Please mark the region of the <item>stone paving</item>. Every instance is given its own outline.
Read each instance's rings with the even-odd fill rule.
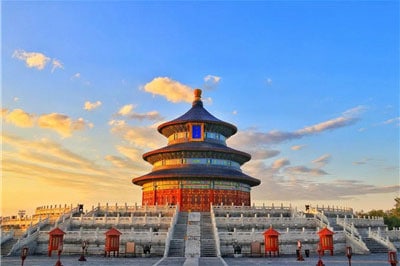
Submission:
[[[318,257],[312,256],[302,261],[296,261],[296,256],[286,256],[269,258],[223,258],[223,260],[216,258],[190,258],[186,260],[183,258],[165,258],[157,257],[143,258],[139,257],[131,258],[106,258],[98,256],[88,256],[86,262],[78,262],[79,256],[61,256],[61,261],[63,266],[105,266],[112,265],[119,266],[130,265],[151,266],[174,265],[195,266],[199,265],[210,266],[222,266],[227,265],[231,266],[268,265],[304,265],[302,266],[316,265],[318,261]],[[364,255],[353,255],[351,262],[351,266],[369,266],[390,265],[387,259],[387,253]],[[57,257],[35,256],[28,256],[23,266],[54,266],[57,261]],[[348,259],[343,255],[337,255],[333,256],[325,256],[321,258],[326,266],[334,265],[337,266],[345,266],[349,265]],[[0,265],[9,266],[17,266],[21,265],[21,259],[18,257],[2,257]]]

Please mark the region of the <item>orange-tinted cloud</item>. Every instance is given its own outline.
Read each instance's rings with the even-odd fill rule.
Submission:
[[[167,100],[175,103],[180,102],[193,102],[193,89],[186,85],[180,83],[167,77],[158,77],[155,78],[144,86],[144,90],[153,94],[154,95],[159,95],[165,97]]]
[[[46,65],[51,59],[45,55],[41,53],[35,52],[27,52],[23,50],[15,50],[13,54],[13,57],[18,59],[24,61],[27,67],[31,68],[35,68],[39,70],[40,70],[44,69]]]
[[[38,123],[39,127],[43,128],[47,128],[53,130],[57,132],[64,137],[69,137],[71,136],[73,131],[85,129],[85,122],[81,117],[77,120],[73,121],[72,119],[65,115],[56,113],[52,113],[50,114],[43,115],[38,118]]]
[[[7,109],[3,109],[2,115],[6,122],[9,123],[13,124],[18,127],[33,127],[35,122],[35,118],[34,115],[32,115],[20,109],[15,109],[9,113]]]
[[[163,118],[159,113],[158,111],[152,111],[145,113],[140,113],[134,112],[134,110],[135,106],[131,104],[127,105],[122,106],[116,115],[118,116],[122,116],[130,119],[145,120],[145,119],[149,120],[158,121],[162,120]]]
[[[66,115],[55,113],[48,114],[38,115],[28,113],[20,109],[15,109],[11,111],[3,108],[2,111],[2,119],[7,123],[13,124],[18,127],[32,127],[37,126],[41,128],[49,129],[57,132],[63,137],[70,137],[74,131],[83,130],[87,126],[91,128],[94,126],[90,123],[88,123],[81,118],[73,120]]]
[[[93,102],[93,103],[89,101],[86,101],[84,104],[84,110],[90,111],[95,109],[101,106],[103,104],[99,101]]]

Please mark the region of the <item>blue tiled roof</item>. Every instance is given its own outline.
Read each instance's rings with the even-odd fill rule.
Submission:
[[[237,170],[225,167],[215,166],[193,165],[186,165],[181,167],[175,168],[171,168],[154,171],[142,176],[132,179],[133,184],[141,185],[151,180],[160,179],[186,179],[195,180],[195,178],[203,179],[223,180],[241,182],[247,184],[251,186],[255,186],[260,184],[260,180],[247,175]]]
[[[204,108],[201,100],[197,100],[199,101],[194,101],[191,109],[181,116],[175,119],[168,122],[162,124],[158,127],[158,131],[163,134],[164,130],[169,127],[177,124],[181,124],[189,122],[202,122],[209,123],[218,124],[227,128],[230,133],[228,137],[236,133],[237,131],[237,127],[229,123],[223,121],[215,117],[211,114]]]
[[[155,156],[159,154],[177,152],[191,151],[198,152],[210,151],[214,153],[222,153],[227,155],[227,156],[231,155],[233,160],[237,161],[238,163],[242,164],[250,160],[251,156],[250,154],[230,148],[224,145],[215,143],[207,142],[185,142],[166,146],[156,150],[154,150],[144,154],[143,158],[151,163],[153,163],[150,157]]]

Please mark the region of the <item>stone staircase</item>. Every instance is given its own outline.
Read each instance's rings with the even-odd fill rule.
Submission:
[[[168,257],[185,257],[185,238],[187,230],[187,226],[188,214],[187,212],[180,212],[179,214],[178,212],[178,217],[177,222],[175,226],[173,235],[170,244],[168,253]]]
[[[329,217],[328,219],[331,227],[333,228],[333,231],[343,231],[343,226],[342,226],[338,224],[337,225],[336,218],[333,218]]]
[[[372,254],[373,253],[386,253],[388,252],[388,248],[375,240],[371,238],[367,237],[363,239],[366,245]]]
[[[201,243],[201,257],[217,257],[216,250],[214,234],[211,221],[211,217],[209,212],[202,212],[201,215],[200,225],[201,229],[201,235],[200,239]]]
[[[1,245],[1,256],[7,256],[11,250],[13,246],[18,240],[19,239],[12,238]]]

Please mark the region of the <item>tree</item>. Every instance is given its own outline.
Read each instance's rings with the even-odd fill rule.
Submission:
[[[389,230],[391,230],[395,227],[400,227],[400,198],[396,196],[395,201],[395,208],[392,209],[388,211],[378,210],[372,210],[366,213],[360,212],[362,213],[358,213],[358,215],[363,216],[372,216],[383,217],[384,221],[384,222],[388,227]]]

